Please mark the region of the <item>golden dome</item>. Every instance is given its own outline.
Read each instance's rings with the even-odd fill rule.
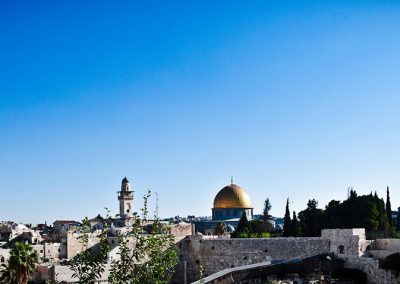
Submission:
[[[251,201],[247,193],[244,189],[239,186],[234,184],[229,184],[231,185],[226,186],[219,191],[214,200],[214,208],[252,208]]]

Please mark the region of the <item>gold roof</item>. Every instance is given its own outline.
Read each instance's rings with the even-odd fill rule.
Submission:
[[[251,201],[247,193],[244,189],[239,186],[234,184],[229,184],[231,185],[226,186],[219,191],[214,200],[214,208],[252,208]]]

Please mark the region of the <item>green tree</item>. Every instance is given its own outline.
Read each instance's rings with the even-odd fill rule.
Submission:
[[[347,199],[353,199],[357,198],[357,194],[355,190],[351,187],[350,190],[349,194],[349,198]],[[376,195],[376,192],[375,193]]]
[[[246,212],[244,211],[240,219],[237,227],[233,235],[233,237],[237,238],[242,237],[248,237],[250,233],[249,226],[249,222],[247,218]]]
[[[269,223],[270,218],[271,220],[271,215],[269,214],[269,210],[270,211],[272,207],[270,202],[269,199],[270,198],[267,198],[264,203],[264,208],[262,216],[262,220],[263,220],[265,224]]]
[[[157,216],[154,215],[153,228],[160,228],[153,230],[151,234],[147,234],[143,229],[144,224],[147,223],[147,219],[148,211],[147,206],[150,195],[150,190],[144,197],[144,204],[142,210],[143,219],[139,218],[137,214],[134,214],[135,224],[129,234],[120,236],[119,260],[114,260],[111,264],[110,275],[108,279],[109,283],[114,284],[163,284],[170,283],[174,272],[174,268],[177,262],[177,252],[174,243],[174,236],[169,233],[169,227],[160,229],[162,227]]]
[[[283,237],[287,237],[291,236],[291,220],[289,206],[289,198],[287,198],[287,200],[285,212],[284,218],[283,233]]]
[[[227,231],[227,227],[225,223],[226,222],[218,222],[215,229],[215,233],[220,236],[224,235]]]
[[[265,232],[270,232],[274,231],[274,228],[270,221],[272,217],[269,213],[272,207],[271,202],[270,204],[269,198],[267,198],[264,203],[264,208],[263,213],[261,218],[264,224],[265,230]]]
[[[377,207],[378,214],[377,219],[378,223],[378,227],[377,229],[381,231],[388,232],[389,226],[389,221],[387,216],[387,212],[385,208],[385,204],[383,198],[380,198],[376,196],[374,198],[376,209]]]
[[[387,186],[387,190],[386,203],[386,212],[388,220],[388,221],[390,228],[393,224],[392,214],[390,198],[389,191],[389,186]]]
[[[1,265],[0,276],[0,283],[8,284],[12,284],[16,283],[15,272],[9,265],[9,263],[7,264],[3,264]]]
[[[326,207],[324,212],[325,218],[325,228],[346,228],[346,221],[347,221],[349,217],[346,212],[345,207],[340,201],[335,200],[331,200]]]
[[[20,242],[16,242],[14,246],[10,252],[10,258],[8,264],[3,266],[4,270],[2,272],[2,280],[5,283],[9,283],[26,284],[34,272],[39,261],[39,257],[37,253],[32,248],[30,244]]]
[[[93,284],[97,283],[97,280],[100,280],[101,276],[105,269],[107,262],[107,255],[109,251],[109,243],[107,238],[107,234],[109,226],[109,217],[107,213],[107,216],[104,229],[101,232],[98,237],[100,239],[99,244],[93,247],[89,247],[89,235],[91,228],[88,218],[82,219],[82,227],[81,232],[82,234],[80,238],[82,242],[82,252],[78,254],[72,259],[71,264],[71,268],[74,272],[73,277],[79,279],[78,283],[83,284]]]
[[[400,231],[400,207],[398,207],[398,209],[396,221],[396,229]]]
[[[110,274],[107,282],[113,284],[163,284],[170,283],[174,272],[174,268],[177,262],[177,253],[174,243],[174,237],[170,232],[170,226],[162,226],[156,215],[151,227],[150,234],[143,229],[145,225],[148,225],[148,200],[151,194],[149,190],[144,197],[144,205],[142,209],[142,218],[135,212],[133,215],[133,223],[132,230],[119,236],[119,258],[111,262]],[[110,224],[108,223],[99,236],[100,242],[98,246],[99,250],[91,249],[87,249],[76,256],[72,262],[71,268],[74,270],[74,277],[79,279],[79,283],[92,284],[98,281],[104,271],[108,259],[109,247],[107,235],[109,231]],[[83,236],[82,237],[84,248],[87,248],[87,240],[89,227],[87,225],[87,219],[84,219]]]
[[[300,211],[298,215],[301,225],[301,229],[303,236],[308,237],[320,236],[321,230],[324,226],[324,219],[323,210],[317,208],[318,202],[314,199],[308,201],[306,210]]]
[[[297,212],[293,211],[293,215],[291,223],[291,229],[292,235],[293,237],[297,237],[301,236],[301,234],[300,223],[299,223],[297,218],[296,213]]]

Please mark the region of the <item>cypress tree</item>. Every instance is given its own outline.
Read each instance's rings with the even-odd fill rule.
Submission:
[[[289,206],[289,198],[287,198],[286,208],[285,213],[284,219],[283,232],[283,237],[287,237],[291,236],[291,220]]]
[[[240,219],[239,220],[238,226],[237,226],[236,230],[233,235],[235,236],[233,237],[242,237],[247,234],[249,233],[249,222],[247,218],[246,212],[244,211]]]
[[[291,228],[292,236],[295,237],[299,237],[300,235],[300,225],[297,218],[296,213],[297,212],[293,211],[293,217],[291,223]]]
[[[387,191],[386,208],[386,212],[390,228],[393,224],[392,213],[390,199],[389,192],[389,188],[387,185]]]
[[[400,230],[400,207],[398,207],[397,217],[396,222],[396,229],[399,230]]]
[[[269,215],[269,211],[270,211],[272,206],[271,205],[270,200],[269,202],[269,198],[267,198],[264,203],[264,208],[263,212],[262,219],[263,220],[265,224],[270,220],[271,216]]]

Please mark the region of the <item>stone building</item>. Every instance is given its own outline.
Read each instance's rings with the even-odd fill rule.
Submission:
[[[79,231],[82,225],[81,223],[73,220],[55,220],[57,221],[53,222],[53,237],[56,243],[57,242],[61,242],[61,238],[64,232],[73,231]]]

